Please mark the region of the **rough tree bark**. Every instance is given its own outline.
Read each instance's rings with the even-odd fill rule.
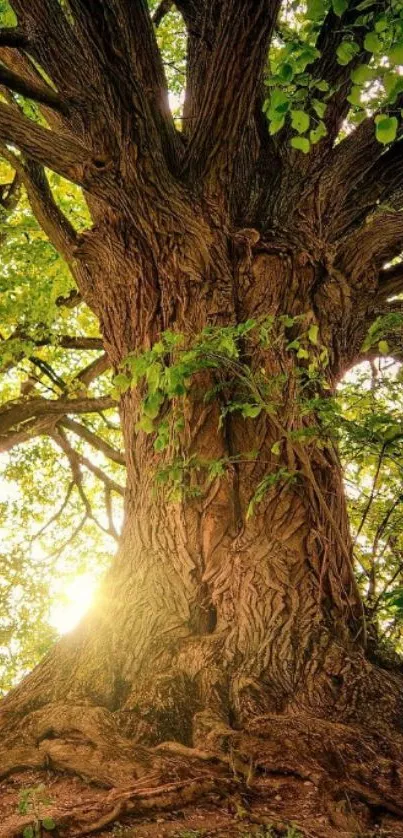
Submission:
[[[292,433],[303,423],[295,408],[295,370],[291,356],[256,352],[249,360],[251,367],[264,363],[269,373],[287,372],[287,395],[279,415],[244,420],[233,415],[219,428],[220,404],[203,400],[204,379],[188,399],[184,438],[187,452],[220,459],[259,449],[258,459],[236,463],[197,497],[169,503],[155,493],[154,473],[158,458],[151,437],[136,429],[139,395],[135,389],[122,396],[121,413],[127,468],[125,519],[120,547],[94,608],[75,632],[65,638],[1,704],[0,776],[27,765],[74,771],[86,779],[124,788],[154,771],[154,787],[169,765],[180,781],[190,769],[197,777],[197,760],[212,754],[225,765],[235,749],[241,765],[264,771],[290,771],[324,784],[329,776],[366,802],[403,815],[400,781],[402,679],[367,660],[364,611],[354,577],[351,542],[337,450],[280,439],[280,455],[271,452],[281,427]],[[148,349],[166,328],[193,335],[206,326],[235,324],[265,314],[305,315],[329,350],[329,387],[358,359],[363,338],[381,300],[401,289],[399,273],[380,272],[386,261],[400,252],[403,236],[401,214],[385,213],[371,226],[364,221],[376,208],[383,171],[390,205],[400,200],[401,162],[394,159],[394,182],[390,185],[388,154],[375,141],[371,118],[333,149],[331,140],[347,106],[339,88],[330,112],[329,136],[305,159],[288,147],[285,136],[270,139],[260,107],[260,82],[279,4],[276,0],[232,0],[176,3],[190,29],[186,133],[177,132],[169,113],[161,61],[146,4],[114,0],[97,4],[70,0],[74,28],[55,0],[12,3],[19,19],[18,54],[9,35],[1,56],[10,68],[28,76],[27,61],[32,55],[53,79],[59,93],[39,94],[32,78],[27,94],[43,103],[50,129],[32,124],[13,104],[0,106],[0,137],[22,149],[18,169],[46,232],[72,266],[81,295],[98,315],[109,360],[116,369],[130,352]],[[43,177],[43,164],[84,186],[93,218],[93,227],[79,238],[64,222]],[[249,519],[245,511],[261,479],[281,466],[299,473],[298,482],[275,484]],[[326,20],[327,49],[337,46],[339,21]],[[365,213],[355,196],[366,176]],[[324,61],[314,72],[327,76],[335,69]],[[55,114],[50,109],[53,97],[61,97]]]

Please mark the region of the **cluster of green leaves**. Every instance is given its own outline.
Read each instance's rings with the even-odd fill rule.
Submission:
[[[50,806],[52,802],[47,792],[45,785],[42,784],[35,787],[30,787],[21,789],[19,796],[18,810],[19,814],[32,816],[32,823],[24,828],[23,833],[23,838],[41,838],[42,832],[42,828],[49,832],[53,831],[56,827],[55,821],[44,813],[44,809]]]
[[[270,134],[275,135],[287,125],[291,130],[291,146],[306,153],[327,134],[326,115],[329,101],[337,91],[337,86],[321,76],[316,69],[321,55],[317,46],[318,36],[326,16],[331,11],[340,18],[340,27],[345,35],[336,48],[336,60],[340,67],[351,65],[351,88],[348,98],[351,108],[348,121],[357,125],[368,114],[380,110],[376,117],[376,137],[385,145],[391,143],[396,137],[401,119],[400,109],[396,105],[398,96],[403,90],[403,77],[400,72],[403,61],[403,5],[401,0],[392,0],[387,4],[376,4],[369,0],[363,0],[358,5],[350,0],[308,0],[306,6],[296,2],[285,4],[281,13],[279,26],[270,51],[267,79],[267,98],[264,105],[269,121]]]
[[[189,492],[188,471],[205,470],[210,481],[222,476],[230,465],[242,458],[256,459],[257,452],[240,452],[236,457],[206,461],[188,451],[184,439],[186,400],[192,389],[193,397],[207,402],[217,398],[220,405],[220,427],[228,414],[238,413],[245,419],[256,419],[261,414],[280,415],[286,396],[287,374],[281,372],[275,374],[263,365],[252,371],[250,361],[255,349],[262,354],[269,350],[296,356],[298,363],[294,368],[302,398],[315,387],[328,387],[323,375],[328,362],[328,350],[320,344],[317,324],[307,322],[304,316],[291,316],[287,314],[278,317],[268,316],[233,326],[219,327],[208,327],[188,341],[183,334],[165,331],[151,349],[141,354],[131,353],[122,364],[122,371],[114,378],[115,394],[117,398],[130,388],[138,387],[141,395],[136,431],[155,435],[154,448],[157,454],[166,454],[163,465],[157,472],[158,482],[170,488],[171,496],[174,500],[183,491]],[[251,502],[249,514],[275,483],[290,476],[283,467],[263,480]],[[295,439],[311,438],[311,430],[301,428],[293,434]],[[279,439],[273,443],[272,454],[279,457],[281,448],[281,433]],[[190,491],[194,494],[200,493],[200,487],[193,485]]]

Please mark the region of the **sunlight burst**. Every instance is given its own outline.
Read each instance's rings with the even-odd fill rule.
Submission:
[[[51,609],[49,621],[52,626],[58,630],[61,634],[65,634],[75,628],[81,619],[88,610],[93,602],[97,586],[97,580],[91,574],[87,573],[77,577],[65,587],[64,591],[57,603]]]

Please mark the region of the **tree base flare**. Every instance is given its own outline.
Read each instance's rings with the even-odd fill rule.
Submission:
[[[20,835],[25,826],[32,822],[32,815],[16,815],[20,789],[45,784],[51,801],[44,814],[54,819],[60,836],[76,836],[102,832],[117,822],[132,824],[155,822],[164,814],[162,835],[180,833],[181,820],[200,810],[227,811],[227,832],[212,831],[206,834],[230,836],[232,827],[242,836],[242,823],[272,824],[281,831],[283,824],[295,821],[303,835],[314,837],[366,835],[403,836],[403,737],[395,733],[385,733],[314,718],[303,711],[293,716],[267,715],[255,718],[240,731],[218,724],[209,732],[208,752],[167,741],[151,749],[137,745],[119,734],[112,713],[101,708],[56,706],[33,712],[25,719],[18,746],[16,727],[8,742],[6,736],[0,752],[0,769],[2,778],[0,838]],[[383,824],[383,833],[376,832],[377,824]]]

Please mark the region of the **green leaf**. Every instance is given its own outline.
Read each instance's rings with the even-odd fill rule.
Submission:
[[[308,331],[308,338],[310,342],[311,343],[315,345],[319,344],[318,343],[318,338],[319,328],[317,324],[312,324],[314,325],[311,325]]]
[[[323,102],[319,100],[314,98],[313,100],[312,98],[312,106],[314,110],[318,117],[322,119],[324,117],[326,110],[326,104]]]
[[[316,80],[312,81],[312,86],[315,87],[322,92],[326,92],[329,91],[329,84],[327,81],[319,79],[320,80]]]
[[[316,128],[310,131],[309,137],[310,141],[313,145],[317,143],[324,137],[327,135],[327,129],[325,124],[321,119]]]
[[[281,67],[279,72],[279,76],[282,82],[286,83],[291,81],[294,76],[294,69],[291,64],[286,62]]]
[[[374,79],[375,71],[367,65],[361,65],[351,72],[351,78],[354,84],[359,85],[365,84],[365,83]]]
[[[364,46],[365,50],[373,53],[377,53],[381,51],[383,46],[381,41],[376,32],[369,32],[365,37],[364,42]]]
[[[156,392],[148,395],[144,401],[142,407],[144,415],[151,419],[155,419],[158,416],[161,405],[164,400],[164,395],[160,391],[156,391]]]
[[[394,141],[397,135],[398,121],[396,117],[387,117],[379,115],[375,118],[376,126],[376,137],[379,142],[385,145]]]
[[[336,51],[337,59],[339,64],[343,66],[347,66],[357,53],[359,49],[358,45],[354,42],[349,40],[344,40],[339,46]]]
[[[308,0],[307,4],[307,8],[306,15],[308,20],[317,20],[324,16],[326,9],[325,3],[321,0]]]
[[[32,826],[28,826],[24,828],[23,833],[23,838],[34,838],[34,830]]]
[[[244,404],[242,407],[242,416],[245,418],[255,418],[261,413],[262,409],[261,405]]]
[[[387,17],[384,15],[380,16],[375,23],[375,31],[379,33],[383,32],[387,30],[389,25]]]
[[[277,456],[280,455],[281,451],[281,446],[279,441],[276,441],[271,447],[271,452]]]
[[[271,95],[270,102],[270,111],[274,111],[277,115],[279,114],[283,114],[289,109],[290,105],[289,97],[281,90],[280,91],[278,88],[273,90]]]
[[[269,124],[269,132],[272,136],[279,132],[284,126],[285,122],[285,118],[283,117],[279,120],[271,120]]]
[[[309,115],[302,110],[291,110],[291,120],[292,128],[301,134],[305,132],[309,129],[310,121]]]
[[[285,328],[290,328],[294,325],[295,321],[295,318],[289,315],[283,315],[282,314],[281,319]]]
[[[388,100],[391,104],[395,103],[399,95],[403,90],[403,77],[398,74],[395,74],[395,83],[390,91],[388,95]],[[384,78],[384,84],[385,82],[386,75]]]
[[[288,350],[299,349],[300,345],[300,343],[298,339],[295,339],[287,345],[286,349]]]
[[[122,373],[115,376],[113,380],[114,387],[117,392],[121,394],[127,391],[131,385],[131,378]]]
[[[361,92],[362,92],[360,87],[353,85],[349,94],[346,99],[353,105],[359,107],[361,106]]]
[[[309,153],[310,147],[310,142],[307,138],[296,136],[291,139],[291,145],[292,147],[301,151],[306,154]]]
[[[382,355],[387,355],[389,351],[389,346],[387,341],[385,340],[381,340],[378,344],[378,348]]]
[[[154,432],[154,425],[152,419],[145,415],[136,423],[135,430],[138,431],[142,431],[148,434]]]
[[[334,11],[337,16],[341,17],[348,7],[348,0],[332,0],[332,4],[333,8]]]
[[[163,369],[160,363],[155,363],[148,366],[146,373],[146,377],[149,389],[151,393],[155,392],[159,387],[161,383],[161,378]]]
[[[388,53],[388,57],[393,64],[403,65],[403,41],[396,44],[392,47]]]
[[[303,359],[307,359],[309,358],[309,354],[308,350],[302,347],[300,347],[297,353],[297,357]]]
[[[44,817],[42,820],[42,825],[47,831],[51,831],[56,828],[56,824],[54,820],[50,817]]]

